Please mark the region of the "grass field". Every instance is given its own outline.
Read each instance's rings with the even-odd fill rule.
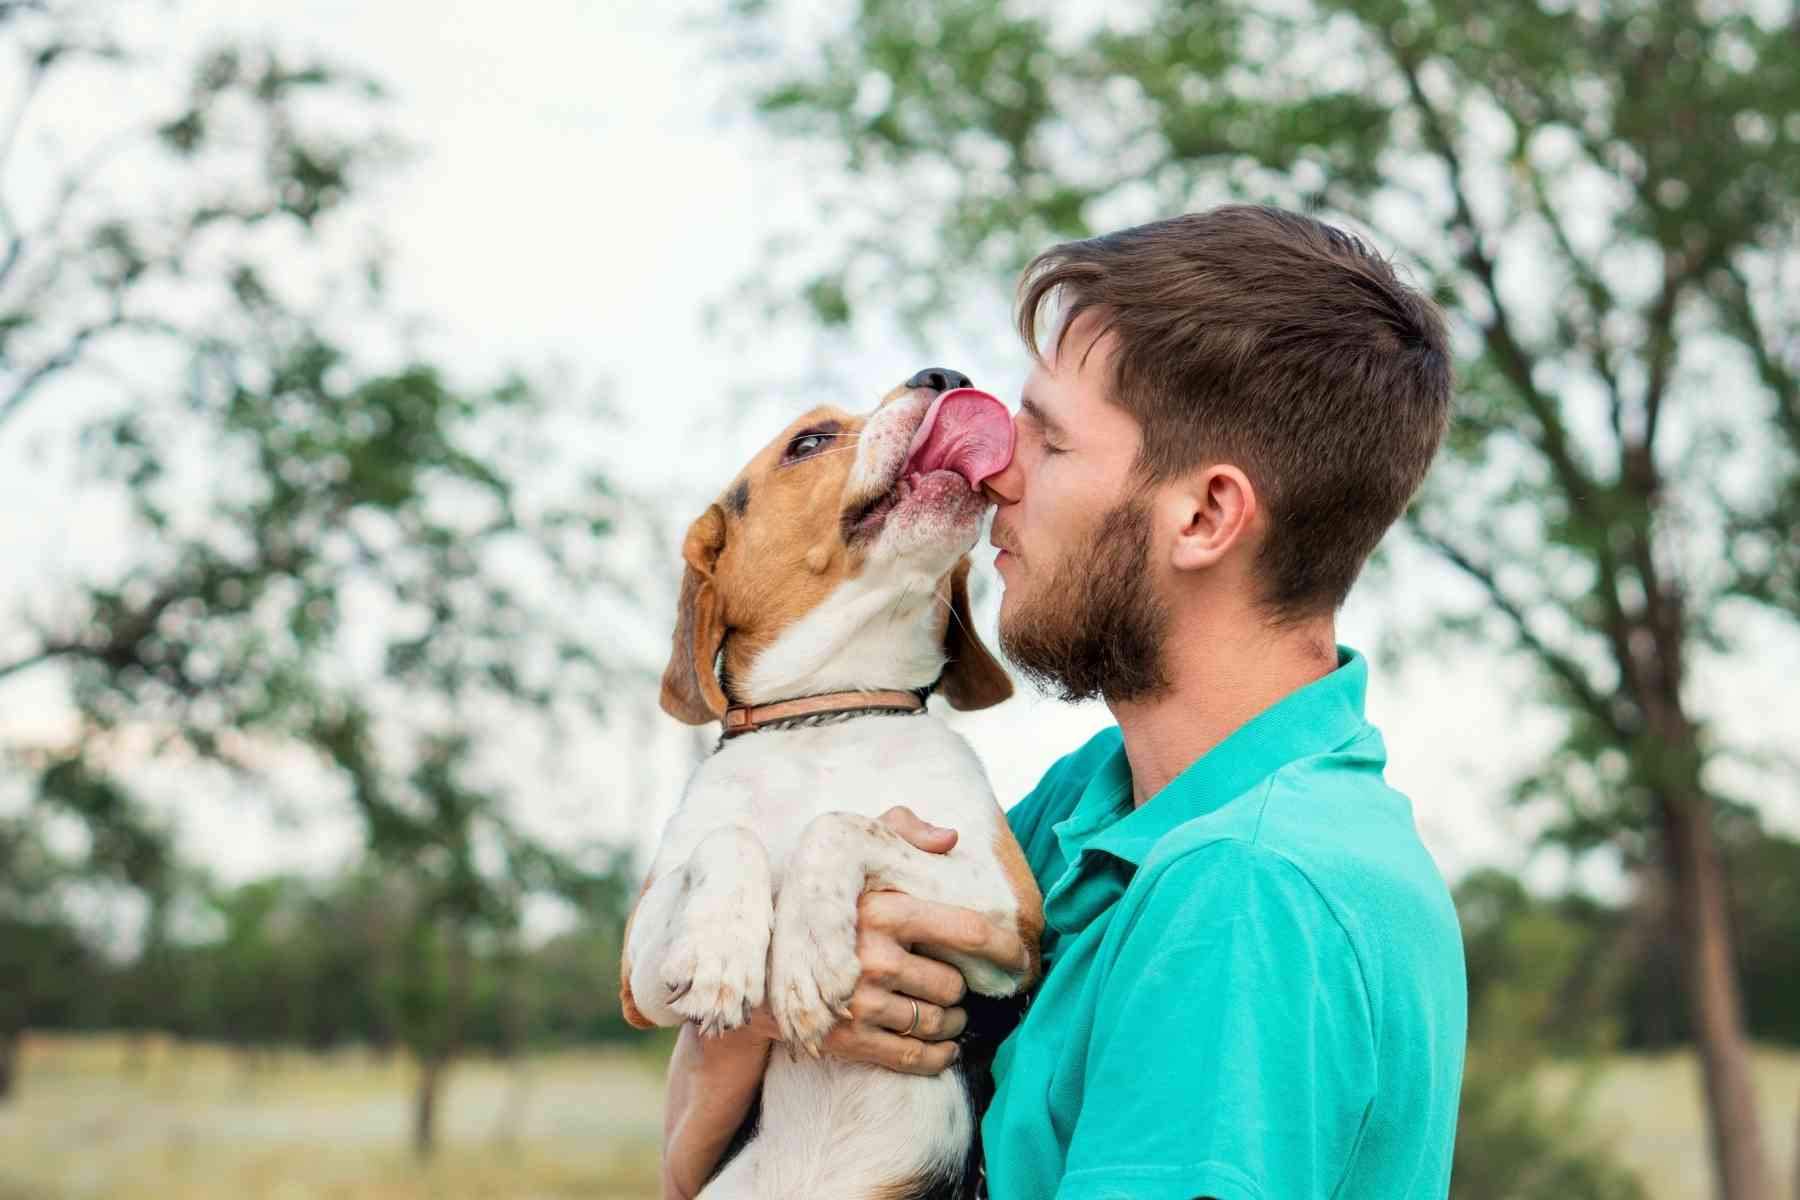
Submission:
[[[351,1054],[328,1058],[288,1055],[252,1066],[214,1048],[154,1044],[135,1058],[122,1040],[39,1038],[28,1043],[18,1096],[0,1110],[0,1200],[72,1200],[91,1197],[170,1200],[548,1200],[577,1197],[637,1200],[654,1196],[662,1069],[658,1050],[569,1052],[503,1065],[472,1061],[453,1073],[445,1105],[441,1152],[429,1168],[416,1167],[407,1151],[411,1075],[404,1062]],[[1641,1170],[1655,1200],[1692,1200],[1709,1194],[1697,1080],[1687,1055],[1611,1059],[1593,1083],[1593,1121],[1623,1158]],[[1783,1179],[1793,1170],[1796,1105],[1800,1103],[1800,1053],[1762,1052],[1757,1061],[1766,1133]]]

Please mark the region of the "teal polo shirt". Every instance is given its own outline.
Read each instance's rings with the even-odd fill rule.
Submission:
[[[1045,896],[1044,981],[995,1059],[996,1094],[982,1124],[989,1193],[994,1200],[1439,1200],[1447,1195],[1466,1030],[1466,984],[1459,927],[1447,888],[1415,831],[1409,800],[1383,782],[1383,739],[1364,717],[1366,660],[1340,647],[1338,670],[1280,700],[1207,753],[1140,808],[1133,808],[1129,765],[1116,727],[1057,763],[1008,817]]]

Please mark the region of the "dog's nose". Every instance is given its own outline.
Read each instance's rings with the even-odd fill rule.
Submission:
[[[920,371],[906,381],[905,386],[909,388],[929,388],[935,391],[942,392],[960,388],[969,388],[973,386],[972,381],[964,374],[947,368],[932,367]]]

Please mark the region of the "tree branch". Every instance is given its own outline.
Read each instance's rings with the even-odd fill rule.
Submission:
[[[1483,233],[1470,205],[1460,157],[1439,113],[1424,92],[1416,64],[1394,40],[1390,31],[1383,32],[1390,54],[1405,81],[1411,102],[1420,118],[1427,144],[1446,169],[1455,211],[1453,222],[1467,243],[1459,258],[1477,279],[1493,311],[1492,320],[1482,329],[1504,374],[1515,386],[1540,428],[1539,449],[1546,456],[1573,508],[1590,518],[1593,484],[1575,457],[1554,401],[1542,393],[1533,379],[1534,360],[1514,334],[1508,308],[1499,291],[1495,263],[1485,248]]]
[[[1461,260],[1477,278],[1494,311],[1493,321],[1482,330],[1503,374],[1513,384],[1540,427],[1536,447],[1545,456],[1571,508],[1593,532],[1592,548],[1599,574],[1596,584],[1605,613],[1605,631],[1629,693],[1639,695],[1636,664],[1630,647],[1629,628],[1617,587],[1619,565],[1608,539],[1609,523],[1594,507],[1596,486],[1576,459],[1554,399],[1540,391],[1533,380],[1533,358],[1513,334],[1507,308],[1498,290],[1496,265],[1484,248],[1484,240],[1470,203],[1460,158],[1442,118],[1425,94],[1415,62],[1393,38],[1391,30],[1378,30],[1404,79],[1412,103],[1421,121],[1427,143],[1446,168],[1455,209],[1454,223],[1468,243]]]
[[[14,109],[0,138],[0,177],[3,177],[5,168],[10,158],[26,115],[40,91],[48,70],[41,58],[33,53],[28,76]],[[8,225],[12,223],[8,215]]]
[[[1530,625],[1523,604],[1500,585],[1494,567],[1480,562],[1446,537],[1431,530],[1416,518],[1410,521],[1411,528],[1425,544],[1482,587],[1492,602],[1510,622],[1520,643],[1567,688],[1582,709],[1621,740],[1629,740],[1630,734],[1626,731],[1611,701],[1591,683],[1584,668],[1570,656],[1549,645]]]
[[[126,330],[174,334],[179,332],[176,326],[159,318],[131,317],[117,309],[105,319],[79,328],[62,348],[24,373],[0,402],[0,426],[13,417],[39,387],[55,375],[73,366],[93,340],[106,334]]]
[[[1714,296],[1727,325],[1750,352],[1759,376],[1775,396],[1777,421],[1796,449],[1800,451],[1800,375],[1786,365],[1772,347],[1757,316],[1748,281],[1735,265],[1727,264],[1720,268],[1717,277],[1729,282],[1729,288],[1715,289]]]
[[[69,647],[58,645],[49,645],[21,659],[0,665],[0,681],[69,652]]]
[[[1577,250],[1550,195],[1542,172],[1522,154],[1539,216],[1545,221],[1559,253],[1569,268],[1587,304],[1587,314],[1591,337],[1586,340],[1572,335],[1570,342],[1584,347],[1591,366],[1607,388],[1611,411],[1611,423],[1615,436],[1624,441],[1623,391],[1612,360],[1613,348],[1605,336],[1603,318],[1617,305],[1613,294],[1595,266]],[[1516,127],[1523,130],[1526,126],[1512,108],[1505,108]]]

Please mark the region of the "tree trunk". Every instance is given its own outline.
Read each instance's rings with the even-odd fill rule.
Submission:
[[[22,1036],[22,1030],[5,1030],[0,1032],[0,1103],[4,1103],[11,1095],[14,1089],[16,1078],[16,1070]]]
[[[416,1157],[422,1161],[427,1160],[433,1155],[436,1145],[438,1103],[448,1062],[440,1056],[433,1055],[421,1059],[416,1096],[413,1145]]]
[[[1737,974],[1732,956],[1722,873],[1712,830],[1710,801],[1697,790],[1684,797],[1661,796],[1659,808],[1680,928],[1682,971],[1706,1088],[1711,1144],[1715,1165],[1715,1193],[1719,1200],[1775,1200],[1758,1120],[1749,1052],[1743,1032]]]
[[[440,1036],[435,1046],[425,1050],[420,1056],[420,1076],[415,1112],[414,1139],[415,1154],[422,1161],[430,1158],[435,1150],[438,1103],[449,1068],[460,1048],[463,1017],[467,1007],[471,981],[471,955],[466,933],[460,929],[452,929],[448,951],[448,975]]]

